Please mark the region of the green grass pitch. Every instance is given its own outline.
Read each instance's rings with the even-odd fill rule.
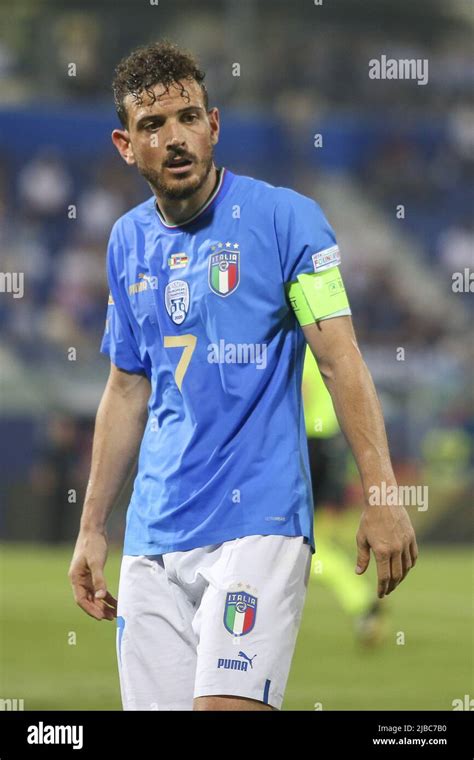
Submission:
[[[315,710],[315,703],[321,703],[323,710],[450,710],[454,699],[474,696],[473,675],[473,556],[467,547],[421,547],[418,564],[399,588],[386,599],[388,638],[379,649],[363,650],[354,640],[352,622],[338,606],[330,591],[311,578],[303,619],[283,707],[287,710]],[[93,621],[74,604],[67,576],[72,547],[53,548],[22,545],[0,545],[0,699],[24,699],[24,710],[77,709],[104,710],[121,709],[115,657],[115,627],[113,623]],[[113,550],[105,570],[112,594],[117,591],[120,551]],[[368,571],[375,591],[375,572],[373,557]],[[405,644],[397,644],[398,633],[403,631]]]

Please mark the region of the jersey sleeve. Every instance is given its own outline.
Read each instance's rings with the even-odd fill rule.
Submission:
[[[312,199],[287,190],[285,195],[277,205],[275,222],[283,277],[288,300],[298,321],[302,326],[335,316],[352,315],[339,267],[341,260],[340,253],[334,232],[319,205]]]
[[[105,326],[100,351],[110,357],[111,362],[121,369],[135,373],[146,374],[146,368],[141,359],[139,348],[123,303],[123,295],[119,286],[117,275],[117,260],[116,256],[118,244],[113,228],[110,238],[107,251],[107,276],[109,288],[109,294]]]

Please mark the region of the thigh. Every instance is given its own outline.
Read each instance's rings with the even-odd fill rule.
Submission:
[[[118,596],[117,623],[117,653],[122,701],[124,710],[191,710],[193,702],[193,688],[195,677],[197,640],[192,628],[192,620],[195,610],[180,588],[168,578],[161,557],[124,556],[122,560]]]
[[[194,699],[194,711],[269,711],[277,709],[270,705],[266,704],[261,701],[235,696],[201,696]]]
[[[225,543],[225,550],[216,564],[202,568],[200,572],[208,581],[193,622],[193,627],[199,640],[194,697],[217,696],[233,696],[261,702],[277,709],[281,708],[305,600],[311,561],[311,549],[302,537],[272,536],[248,536]]]

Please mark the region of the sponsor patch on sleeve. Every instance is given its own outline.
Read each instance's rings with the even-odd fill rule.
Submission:
[[[338,246],[334,244],[334,246],[313,254],[312,259],[314,270],[316,272],[320,272],[333,267],[338,266],[341,262],[340,252]]]

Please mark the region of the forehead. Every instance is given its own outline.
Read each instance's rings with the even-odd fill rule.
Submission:
[[[183,79],[170,85],[168,89],[160,83],[151,88],[153,96],[144,91],[140,92],[140,98],[138,102],[133,95],[127,94],[123,101],[131,121],[136,122],[144,116],[154,114],[168,114],[189,106],[203,106],[203,93],[199,84],[193,79]]]

